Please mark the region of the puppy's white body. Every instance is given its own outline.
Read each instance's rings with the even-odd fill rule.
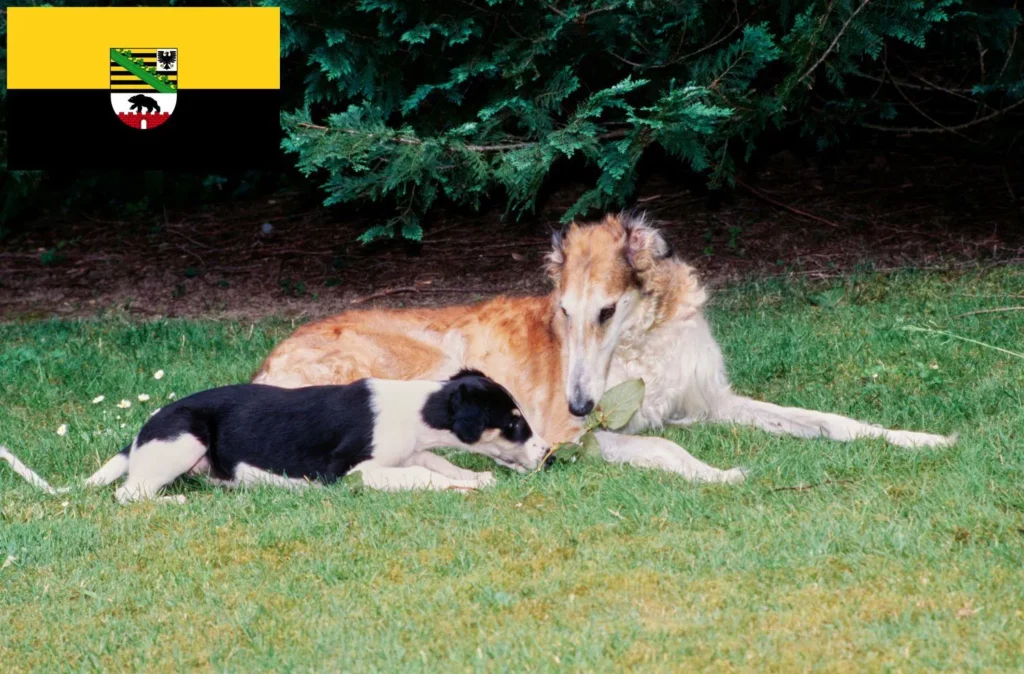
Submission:
[[[383,466],[401,466],[415,454],[428,450],[451,445],[451,433],[431,428],[423,423],[420,413],[425,399],[441,387],[434,381],[416,381],[408,382],[373,379],[367,381],[373,393],[372,405],[375,416],[374,449],[375,462]],[[380,403],[387,400],[387,404]]]
[[[446,382],[365,380],[346,386],[313,387],[301,391],[254,385],[230,386],[198,393],[161,410],[145,424],[130,446],[121,451],[84,482],[86,486],[103,486],[127,474],[125,482],[116,492],[118,502],[155,499],[160,490],[184,474],[209,475],[214,483],[226,487],[261,485],[296,488],[333,481],[349,473],[361,473],[366,486],[381,489],[475,489],[495,484],[492,473],[462,470],[429,450],[444,447],[456,447],[489,456],[501,463],[524,471],[536,467],[547,452],[548,443],[533,433],[508,391],[476,372],[465,371]],[[59,492],[1,446],[0,457],[30,483],[52,494]],[[160,499],[179,502],[185,499],[179,496]]]

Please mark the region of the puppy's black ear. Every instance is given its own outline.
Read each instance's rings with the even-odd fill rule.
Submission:
[[[449,409],[452,427],[452,431],[460,441],[466,444],[473,444],[479,441],[485,429],[484,412],[474,399],[469,389],[464,383],[455,389],[449,399]]]

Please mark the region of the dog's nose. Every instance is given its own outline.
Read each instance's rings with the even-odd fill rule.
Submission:
[[[575,416],[579,417],[583,417],[590,413],[594,408],[594,400],[587,400],[581,403],[575,400],[569,403],[569,411]]]

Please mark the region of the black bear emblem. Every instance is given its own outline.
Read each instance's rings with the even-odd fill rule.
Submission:
[[[147,115],[155,110],[157,112],[161,112],[160,106],[156,100],[150,97],[140,94],[128,98],[131,104],[130,111],[140,111],[145,106]]]

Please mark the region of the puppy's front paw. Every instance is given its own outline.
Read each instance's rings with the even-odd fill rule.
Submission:
[[[488,471],[486,472],[480,472],[476,474],[476,482],[478,488],[482,488],[494,486],[497,482],[492,472]]]

